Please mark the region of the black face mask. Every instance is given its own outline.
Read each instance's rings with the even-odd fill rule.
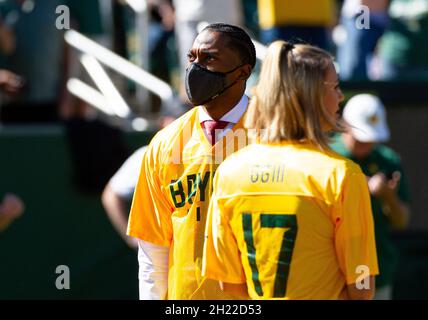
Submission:
[[[186,69],[185,87],[187,95],[192,104],[196,106],[204,104],[216,98],[235,84],[238,80],[227,86],[226,85],[226,75],[238,69],[241,65],[230,71],[224,73],[218,72],[214,72],[200,66],[199,64],[193,63]]]

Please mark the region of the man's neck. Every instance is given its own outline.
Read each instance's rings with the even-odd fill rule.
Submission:
[[[204,105],[205,109],[208,114],[212,119],[217,120],[221,119],[224,115],[234,108],[239,102],[244,94],[245,90],[232,95],[224,96],[220,96],[214,100]]]

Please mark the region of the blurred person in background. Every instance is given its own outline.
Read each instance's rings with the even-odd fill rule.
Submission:
[[[63,78],[63,47],[62,30],[57,29],[55,24],[57,17],[56,10],[57,6],[63,5],[64,1],[58,0],[47,1],[33,0],[2,0],[0,4],[0,44],[2,67],[20,76],[26,84],[18,94],[12,97],[4,97],[1,110],[0,121],[4,123],[53,122],[58,119],[57,112]]]
[[[128,246],[134,249],[138,249],[138,243],[136,239],[128,236],[126,234],[130,204],[131,202],[135,187],[137,184],[142,160],[147,147],[145,146],[136,150],[124,163],[121,167],[114,175],[106,186],[102,194],[102,203],[107,214],[113,226]]]
[[[170,51],[168,46],[174,35],[175,14],[172,4],[172,0],[149,0],[148,3],[151,14],[149,29],[149,42],[150,68],[152,73],[167,82],[171,82],[171,64]]]
[[[418,81],[428,81],[428,1],[428,0],[391,0],[389,11],[391,18],[390,26],[380,40],[378,54],[380,61],[380,69],[379,80]]]
[[[16,195],[11,193],[7,193],[0,204],[0,232],[6,230],[14,220],[20,217],[23,213],[25,209],[24,202]]]
[[[343,80],[369,80],[369,67],[373,57],[378,41],[384,32],[388,25],[389,21],[388,7],[390,0],[345,0],[342,8],[339,29],[342,34],[338,40],[337,57],[340,68],[340,78]],[[367,18],[359,24],[365,9],[361,6],[365,6],[369,10]],[[362,23],[367,23],[368,29],[362,27]]]
[[[333,150],[359,164],[364,174],[366,175],[371,196],[371,202],[375,227],[375,237],[380,274],[375,278],[376,290],[375,299],[384,300],[392,299],[393,282],[398,262],[398,252],[393,243],[391,236],[391,230],[402,230],[407,227],[409,219],[409,196],[406,176],[404,174],[399,154],[381,143],[389,141],[390,133],[387,123],[385,109],[379,98],[370,94],[360,94],[350,98],[343,111],[343,118],[347,124],[348,128],[347,132],[337,136],[331,146]]]
[[[102,203],[109,219],[115,229],[128,246],[133,249],[138,249],[138,242],[136,238],[130,237],[126,234],[128,222],[129,211],[134,191],[138,181],[141,165],[147,146],[143,146],[136,150],[122,165],[119,169],[109,181],[103,191],[101,198]],[[170,124],[174,119],[173,115],[160,118],[160,128],[163,128]]]
[[[292,0],[258,0],[258,8],[260,32],[261,39],[264,44],[268,44],[276,40],[284,40],[289,41],[297,38],[326,50],[331,50],[330,28],[334,26],[336,18],[336,0],[307,0],[303,2]]]
[[[98,1],[66,0],[53,0],[49,1],[33,0],[1,0],[0,5],[0,47],[1,53],[0,60],[4,68],[20,76],[25,84],[19,94],[12,97],[5,97],[2,102],[2,107],[0,118],[1,122],[16,123],[43,122],[56,122],[60,119],[67,119],[86,112],[86,107],[79,101],[66,91],[66,81],[69,76],[76,75],[80,77],[78,55],[65,44],[63,37],[65,30],[56,24],[59,15],[56,8],[66,5],[70,10],[70,21],[71,27],[87,35],[98,35],[102,34],[101,20]]]

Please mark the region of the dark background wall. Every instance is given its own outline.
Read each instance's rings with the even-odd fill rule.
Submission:
[[[137,260],[136,253],[124,244],[111,225],[103,209],[98,196],[79,193],[72,182],[72,168],[70,153],[65,137],[64,129],[59,126],[41,129],[3,129],[0,135],[0,197],[6,192],[15,192],[25,201],[26,209],[25,214],[0,235],[0,299],[138,299]],[[55,271],[58,265],[67,265],[70,269],[70,290],[58,290],[54,284],[58,275]],[[131,150],[147,143],[152,134],[130,134],[125,137]]]
[[[409,105],[402,104],[388,108],[388,118],[391,130],[391,142],[388,144],[401,154],[404,169],[408,177],[411,199],[412,214],[409,228],[413,230],[428,230],[428,173],[427,169],[428,159],[428,104],[422,105]]]

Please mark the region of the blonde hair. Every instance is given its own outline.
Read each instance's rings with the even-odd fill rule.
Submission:
[[[333,62],[333,58],[328,52],[313,46],[301,44],[293,45],[284,41],[275,41],[269,46],[267,54],[262,66],[260,77],[246,115],[245,126],[248,130],[250,141],[270,142],[293,141],[298,142],[305,141],[313,143],[321,149],[329,149],[327,133],[323,129],[323,124],[328,124],[333,130],[342,131],[341,126],[326,111],[324,105],[324,83],[328,68]]]

